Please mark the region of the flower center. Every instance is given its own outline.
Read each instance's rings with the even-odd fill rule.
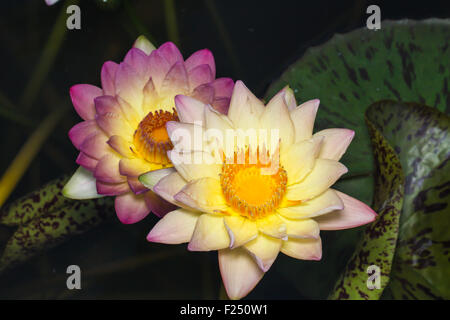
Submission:
[[[272,161],[262,164],[258,156],[255,163],[249,163],[248,150],[245,155],[245,160],[243,164],[235,163],[229,164],[224,162],[220,177],[222,190],[228,204],[243,216],[248,218],[255,219],[263,217],[274,212],[274,211],[281,201],[286,191],[287,179],[287,173],[281,166],[277,166],[274,170],[269,171],[272,165]]]
[[[134,144],[135,150],[132,150],[139,154],[144,159],[149,162],[165,165],[171,163],[170,162],[167,156],[167,151],[172,149],[173,147],[166,130],[165,125],[168,121],[178,121],[178,117],[175,110],[171,112],[159,110],[155,112],[149,112],[143,120],[139,124],[134,134]]]

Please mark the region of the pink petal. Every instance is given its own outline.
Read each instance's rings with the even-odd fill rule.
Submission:
[[[215,91],[215,97],[225,97],[230,98],[234,87],[234,83],[232,79],[230,78],[219,78],[214,81],[213,81],[212,85]]]
[[[135,177],[128,177],[127,180],[128,184],[130,188],[133,192],[134,194],[139,195],[144,193],[149,190]]]
[[[254,288],[264,275],[264,273],[258,266],[247,252],[242,248],[236,248],[234,249],[226,249],[220,250],[218,254],[220,271],[226,291],[230,299],[240,299],[244,297]]]
[[[158,52],[168,63],[171,66],[177,63],[178,62],[184,62],[183,58],[180,52],[174,43],[170,42],[167,42],[163,44],[157,49]]]
[[[160,197],[153,192],[152,191],[148,191],[145,195],[145,200],[147,204],[147,205],[156,216],[160,217],[164,217],[167,213],[172,211],[176,209],[178,207]]]
[[[151,77],[156,88],[158,90],[161,88],[163,81],[171,66],[161,55],[158,51],[159,50],[156,50],[152,51],[148,59],[149,59],[149,68]]]
[[[222,98],[216,98],[212,103],[213,108],[219,112],[226,115],[228,112],[230,102],[230,98],[220,97]]]
[[[344,210],[337,210],[316,218],[315,219],[319,224],[320,230],[339,230],[357,227],[372,222],[376,219],[377,215],[371,208],[362,202],[341,192],[336,191],[344,203]]]
[[[196,67],[190,71],[188,72],[189,82],[190,88],[195,88],[203,84],[207,84],[213,81],[214,79],[212,72],[209,66],[205,64]]]
[[[132,134],[134,131],[134,129],[130,127],[129,123],[123,114],[121,107],[115,98],[111,96],[102,96],[95,99],[95,106],[97,113],[95,117],[97,124],[108,136],[119,135],[126,133]]]
[[[100,128],[99,128],[94,120],[89,120],[78,123],[70,129],[68,134],[71,141],[76,148],[79,149],[81,145],[87,137],[93,134],[100,133]]]
[[[94,173],[94,177],[98,180],[108,183],[120,183],[126,180],[124,176],[120,175],[119,170],[119,163],[120,159],[112,154],[107,154],[100,159],[95,169]]]
[[[115,77],[118,66],[118,64],[114,62],[110,61],[108,61],[103,64],[101,71],[101,80],[103,91],[105,95],[115,95]]]
[[[119,95],[126,101],[137,108],[141,107],[143,99],[143,88],[145,84],[144,78],[140,77],[139,75],[131,66],[126,63],[122,62],[117,69],[115,81],[116,93]]]
[[[102,158],[106,154],[110,152],[108,144],[106,143],[108,139],[103,133],[93,133],[86,138],[80,147],[80,151],[84,152],[87,155],[98,160]]]
[[[146,204],[144,195],[136,195],[130,192],[116,197],[115,202],[115,207],[117,215],[120,221],[125,224],[132,224],[137,222],[145,218],[149,214],[150,210]]]
[[[121,109],[115,97],[108,95],[104,95],[98,97],[94,99],[94,104],[96,112],[96,114],[102,115],[110,113],[121,113]]]
[[[125,57],[123,62],[124,62],[130,65],[140,76],[144,77],[148,75],[148,67],[149,69],[148,56],[143,51],[137,48],[133,48],[128,51],[128,52]]]
[[[205,105],[200,101],[195,99],[188,96],[181,95],[177,95],[175,98],[175,103],[178,115],[181,122],[186,123],[203,122],[203,117]]]
[[[76,160],[76,163],[88,170],[92,172],[94,171],[98,163],[98,160],[95,159],[88,156],[82,152],[80,152]]]
[[[71,87],[70,90],[70,94],[72,102],[77,113],[85,120],[90,120],[94,119],[95,114],[94,101],[95,98],[103,94],[103,90],[93,85],[85,84],[79,84]]]
[[[184,66],[184,62],[176,62],[171,68],[164,79],[161,89],[161,95],[169,95],[175,93],[181,93],[181,94],[189,92],[189,84],[187,72]]]
[[[112,196],[121,195],[130,191],[130,189],[127,183],[126,182],[113,184],[100,181],[96,181],[96,185],[97,191],[100,194],[108,196]]]
[[[215,78],[216,70],[215,63],[213,55],[211,51],[207,49],[203,49],[198,51],[194,53],[185,61],[186,69],[189,71],[200,65],[205,64],[209,66],[212,74],[212,77]]]
[[[191,95],[194,98],[206,104],[210,104],[213,102],[214,98],[214,89],[211,84],[205,84],[195,88],[195,89]]]

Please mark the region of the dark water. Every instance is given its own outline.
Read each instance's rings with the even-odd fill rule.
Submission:
[[[8,114],[0,116],[1,171],[4,172],[37,124],[53,110],[70,106],[68,88],[75,83],[99,84],[101,66],[105,60],[120,61],[138,35],[145,34],[158,46],[169,39],[163,1],[109,1],[106,5],[99,1],[81,0],[81,30],[67,31],[59,48],[42,54],[57,19],[64,7],[64,1],[48,8],[43,0],[16,0],[0,2],[0,91],[1,95],[0,108],[6,108]],[[375,1],[230,1],[174,1],[179,37],[177,44],[185,57],[202,48],[209,48],[215,55],[218,77],[225,76],[243,80],[252,91],[262,98],[269,84],[278,77],[286,67],[300,57],[306,48],[323,43],[335,33],[342,33],[364,26],[368,16],[365,11],[369,4],[379,4],[383,19],[423,19],[431,17],[447,18],[450,14],[449,1]],[[146,233],[157,219],[150,216],[140,223],[132,226],[122,226],[116,220],[75,238],[61,246],[33,259],[22,266],[0,276],[0,298],[216,298],[219,294],[220,278],[215,253],[186,253],[183,247],[169,247],[155,244],[149,245],[145,240]],[[67,137],[67,132],[80,118],[70,109],[41,149],[9,198],[11,201],[37,188],[46,182],[63,174],[71,173],[75,168],[76,151]],[[290,299],[322,297],[319,289],[310,288],[303,290],[291,284],[288,276],[274,266],[248,298],[286,298]],[[70,264],[78,264],[86,274],[82,290],[73,292],[65,288],[65,267]],[[39,65],[42,69],[41,75],[32,86],[29,81]],[[0,241],[5,238],[6,230],[0,229]],[[309,263],[290,260],[292,264]],[[42,61],[49,63],[42,67]]]

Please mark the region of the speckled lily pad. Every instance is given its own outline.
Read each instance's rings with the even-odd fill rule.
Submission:
[[[86,201],[76,201],[65,198],[61,193],[62,187],[67,181],[66,177],[52,181],[40,189],[16,201],[0,212],[0,224],[16,228],[0,255],[0,272],[32,257],[46,249],[56,246],[75,235],[86,231],[114,215],[114,201],[110,198],[102,198]]]
[[[372,106],[367,110],[367,115],[380,130],[399,156],[405,177],[405,194],[400,223],[398,239],[390,285],[390,290],[393,298],[422,299],[450,299],[450,293],[450,169],[450,117],[433,108],[413,103],[404,104],[391,101],[385,101]]]

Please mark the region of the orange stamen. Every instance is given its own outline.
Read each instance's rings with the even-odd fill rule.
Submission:
[[[165,125],[169,121],[178,121],[178,117],[175,110],[171,112],[159,110],[155,112],[149,112],[145,118],[140,122],[134,134],[134,147],[132,151],[138,154],[147,161],[154,163],[165,165],[171,163],[167,156],[167,151],[171,150],[173,146],[169,138]]]
[[[245,152],[245,160],[241,165],[239,162],[229,163],[224,162],[220,177],[223,194],[229,205],[243,216],[248,218],[255,219],[263,217],[274,212],[280,203],[286,191],[287,181],[287,172],[279,165],[274,173],[268,174],[263,170],[270,168],[272,164],[272,160],[263,163],[259,154],[250,158],[250,153],[248,149]],[[239,154],[235,153],[234,159],[239,158]]]

